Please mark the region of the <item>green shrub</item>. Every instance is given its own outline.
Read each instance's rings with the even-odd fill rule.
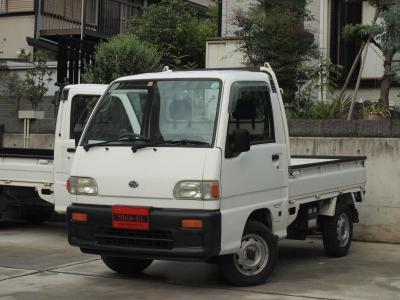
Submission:
[[[95,66],[89,68],[84,75],[84,81],[92,83],[109,83],[118,78],[124,76],[156,71],[160,69],[160,56],[154,47],[140,41],[132,34],[121,34],[111,39],[110,41],[99,44],[96,49],[95,60]]]
[[[179,68],[187,68],[204,67],[205,61],[205,39],[216,35],[217,27],[217,9],[211,9],[209,15],[209,19],[201,22],[200,23],[195,11],[185,1],[177,0],[168,0],[157,4],[151,5],[143,16],[133,18],[129,27],[129,32],[134,34],[142,41],[152,45],[158,50],[162,58],[161,62],[166,65]]]

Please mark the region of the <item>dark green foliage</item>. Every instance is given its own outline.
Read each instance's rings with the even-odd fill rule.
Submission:
[[[400,52],[400,0],[369,0],[370,4],[377,8],[378,16],[380,20],[373,24],[369,25],[353,24],[346,26],[345,31],[345,36],[350,39],[360,39],[365,40],[371,37],[371,41],[382,51],[384,58],[383,67],[384,65],[384,74],[381,81],[381,87],[380,102],[382,106],[387,107],[389,106],[389,93],[393,83],[395,80],[399,80],[396,75],[400,68],[400,64],[394,60],[395,55]]]
[[[372,29],[371,25],[357,24],[350,24],[352,25],[347,25],[344,29],[344,37],[348,39],[360,39],[366,41],[371,34]]]
[[[84,75],[85,82],[98,83],[109,83],[118,78],[124,76],[148,72],[156,71],[160,69],[160,56],[155,48],[145,43],[141,42],[132,34],[121,34],[106,42],[99,44],[96,50],[95,59],[96,63],[94,67],[90,67]]]
[[[161,56],[161,60],[162,64],[180,68],[187,68],[204,67],[205,57],[205,39],[211,36],[215,36],[217,28],[216,22],[217,12],[215,9],[211,11],[210,19],[199,23],[196,13],[185,1],[177,0],[169,0],[150,6],[143,16],[133,18],[128,31],[134,34],[142,41],[152,45],[157,49]]]
[[[265,62],[269,62],[275,70],[282,86],[285,91],[284,96],[285,102],[293,102],[300,86],[300,83],[308,80],[307,75],[304,71],[302,66],[313,57],[318,57],[312,34],[308,32],[304,29],[304,21],[313,19],[306,7],[308,2],[305,0],[289,0],[285,1],[277,0],[259,0],[257,4],[253,5],[247,12],[241,11],[237,11],[234,18],[234,24],[239,27],[237,34],[242,40],[240,47],[249,60],[250,64],[255,66],[263,64]]]
[[[336,93],[331,96],[330,101],[323,102],[309,101],[303,101],[302,104],[294,108],[294,112],[292,114],[292,119],[321,119],[338,118],[342,118],[346,115],[350,107],[351,101],[351,96],[347,96],[339,100]],[[331,116],[331,112],[334,105],[336,108],[333,116]]]

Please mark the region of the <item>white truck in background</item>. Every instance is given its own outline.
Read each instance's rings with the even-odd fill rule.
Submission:
[[[85,124],[98,100],[108,85],[83,85],[68,85],[63,89],[59,105],[55,133],[54,150],[6,148],[0,148],[0,217],[21,217],[32,222],[43,222],[55,211],[65,213],[66,207],[70,204],[69,195],[66,190],[65,183],[70,171],[75,150],[75,130],[82,131]]]
[[[126,77],[114,81],[95,107],[80,140],[67,185],[72,204],[67,211],[70,244],[81,248],[82,252],[100,255],[104,263],[118,273],[131,274],[143,271],[156,259],[171,260],[216,261],[223,277],[231,284],[242,286],[260,284],[270,276],[278,258],[278,240],[283,239],[305,239],[308,234],[322,233],[326,255],[337,257],[346,255],[351,244],[354,222],[358,221],[356,202],[363,202],[366,179],[365,157],[294,157],[290,155],[289,137],[282,97],[274,71],[267,65],[256,71],[242,70],[167,71]]]

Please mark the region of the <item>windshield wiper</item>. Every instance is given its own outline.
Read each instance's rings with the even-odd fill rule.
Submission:
[[[138,151],[138,150],[150,147],[154,147],[167,144],[180,145],[191,145],[189,144],[196,145],[201,145],[210,146],[210,144],[206,142],[199,141],[193,140],[189,140],[183,139],[181,140],[169,140],[154,142],[149,142],[142,145],[135,145],[131,148],[134,154],[135,153]]]
[[[180,140],[166,140],[161,143],[162,144],[167,144],[184,145],[201,145],[210,146],[210,144],[206,142],[195,140],[182,139]]]
[[[90,149],[94,147],[110,145],[110,144],[118,142],[135,142],[139,141],[149,143],[151,140],[147,138],[137,134],[126,134],[123,136],[121,136],[116,139],[102,142],[90,144],[85,144],[83,147],[86,152]]]

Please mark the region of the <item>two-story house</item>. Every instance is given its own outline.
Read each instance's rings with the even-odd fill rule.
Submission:
[[[33,122],[30,130],[35,133],[52,133],[54,126],[54,118],[55,114],[53,101],[55,92],[59,89],[54,85],[56,82],[63,83],[66,77],[69,83],[78,83],[80,79],[80,70],[87,64],[92,62],[92,57],[96,44],[106,40],[117,34],[125,32],[130,19],[144,13],[148,6],[164,0],[0,0],[0,63],[9,70],[21,75],[26,69],[26,64],[18,58],[18,50],[23,49],[33,54],[34,48],[48,50],[52,53],[47,65],[54,71],[53,80],[49,86],[49,90],[44,100],[40,105],[40,109],[45,111],[45,119]],[[22,122],[18,120],[16,110],[29,108],[29,103],[21,102],[21,108],[13,97],[5,97],[0,95],[0,125],[4,123],[6,132],[18,133],[22,131]],[[185,0],[198,14],[199,21],[206,17],[210,6],[215,5],[215,0]],[[1,43],[5,38],[6,42]]]
[[[315,21],[305,23],[305,28],[309,30],[314,36],[314,40],[324,54],[330,58],[332,62],[343,66],[343,74],[347,74],[351,67],[361,44],[348,40],[343,37],[343,28],[348,24],[356,23],[371,24],[376,9],[370,5],[368,1],[362,0],[356,0],[352,1],[344,0],[310,0],[308,8],[313,16]],[[234,67],[245,66],[247,63],[246,59],[238,48],[238,40],[235,34],[236,28],[232,23],[232,19],[235,11],[239,9],[245,10],[258,1],[255,0],[220,0],[220,37],[214,39],[210,39],[207,43],[207,48],[206,67]],[[370,45],[367,54],[366,63],[362,73],[362,83],[358,98],[373,100],[379,98],[379,81],[383,74],[383,57],[381,52],[375,45]],[[400,104],[400,100],[397,96],[400,92],[399,88],[393,88],[391,94],[391,100],[393,104]],[[354,82],[357,73],[353,77]]]
[[[163,0],[0,0],[0,40],[6,39],[3,48],[3,54],[0,59],[5,60],[17,60],[17,50],[23,48],[31,51],[32,47],[48,49],[53,53],[57,61],[57,81],[62,82],[66,76],[72,84],[79,82],[79,69],[89,62],[95,46],[98,42],[106,40],[115,35],[126,31],[129,20],[135,16],[143,14],[147,6]],[[193,0],[188,2],[198,13],[200,18],[205,16],[210,6],[216,3],[212,0]]]

